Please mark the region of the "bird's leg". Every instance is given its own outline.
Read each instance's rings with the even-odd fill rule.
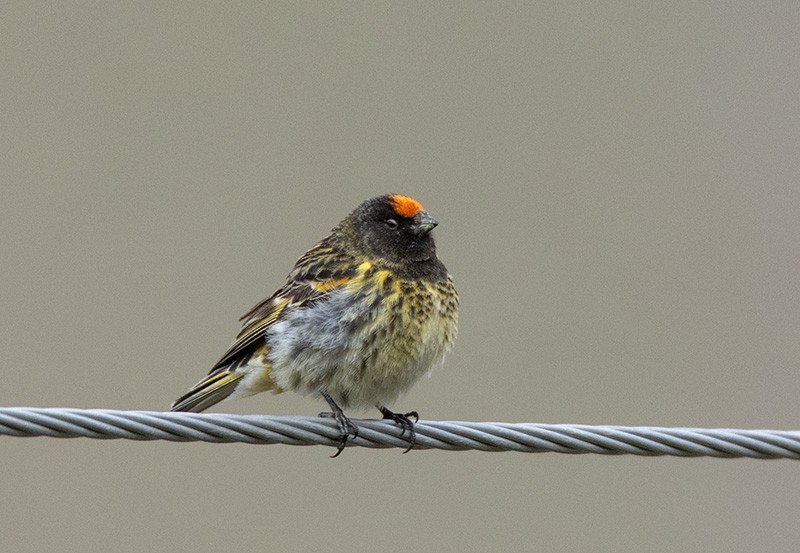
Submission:
[[[354,424],[344,415],[343,411],[335,402],[327,392],[323,391],[321,393],[330,407],[332,412],[323,412],[319,414],[320,417],[333,418],[336,420],[341,434],[341,439],[335,454],[330,457],[336,458],[343,450],[347,443],[348,437],[352,435],[353,439],[358,438],[358,427]]]
[[[395,413],[384,406],[380,405],[376,405],[382,414],[384,419],[388,419],[393,421],[401,427],[401,437],[408,431],[408,437],[409,447],[402,453],[406,453],[414,447],[416,436],[414,428],[414,424],[420,420],[417,411],[413,411],[403,414]],[[416,420],[412,422],[411,417],[412,417]]]

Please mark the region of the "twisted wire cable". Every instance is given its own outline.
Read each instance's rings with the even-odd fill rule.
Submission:
[[[763,459],[800,459],[800,431],[610,426],[567,424],[505,423],[421,420],[415,425],[416,439],[414,450],[424,449],[577,453],[620,455],[738,458],[743,457]],[[82,437],[99,439],[159,440],[190,442],[307,445],[323,445],[335,447],[341,438],[336,422],[328,418],[260,415],[208,414],[97,409],[0,407],[0,436],[32,437],[41,436],[67,438]],[[397,424],[386,420],[353,420],[359,428],[359,437],[348,441],[348,446],[407,449],[408,443]]]

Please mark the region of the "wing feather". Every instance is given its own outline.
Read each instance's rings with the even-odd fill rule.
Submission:
[[[322,241],[300,258],[288,278],[288,282],[272,296],[257,304],[241,318],[243,322],[242,328],[235,341],[220,359],[212,368],[209,374],[225,369],[235,368],[248,362],[254,350],[263,343],[267,330],[287,313],[296,309],[300,309],[323,298],[334,290],[346,284],[355,276],[357,264],[348,256],[330,243]]]

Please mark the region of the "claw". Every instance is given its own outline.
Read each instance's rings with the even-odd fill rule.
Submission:
[[[342,410],[335,402],[328,393],[323,391],[321,393],[331,408],[332,412],[323,412],[318,415],[324,418],[333,418],[336,420],[341,436],[337,451],[331,458],[336,458],[343,451],[350,436],[354,439],[358,437],[359,430],[357,426],[353,423],[344,414]]]
[[[415,423],[419,421],[419,417],[417,412],[413,411],[403,414],[395,413],[383,406],[379,405],[378,408],[382,414],[384,419],[390,419],[401,427],[401,437],[405,435],[408,431],[408,439],[409,445],[402,453],[406,453],[412,449],[415,444],[416,434],[414,428]],[[412,416],[415,420],[412,422],[411,418]]]

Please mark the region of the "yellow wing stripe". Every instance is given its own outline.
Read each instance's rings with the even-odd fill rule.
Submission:
[[[315,291],[322,292],[326,292],[343,285],[347,283],[351,280],[349,277],[339,278],[341,279],[331,280],[310,282],[309,284]]]

